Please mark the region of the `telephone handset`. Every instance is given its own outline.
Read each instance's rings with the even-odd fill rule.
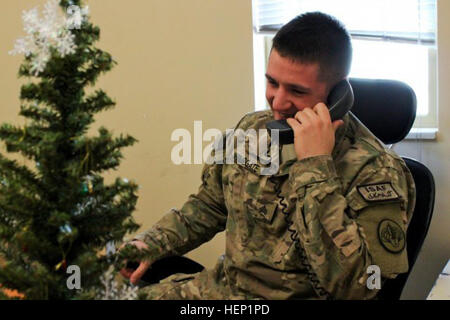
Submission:
[[[354,100],[353,91],[351,86],[349,82],[345,79],[337,84],[331,91],[327,99],[327,105],[329,108],[331,119],[333,121],[340,119],[352,108]],[[279,130],[279,142],[281,145],[286,144],[290,144],[294,142],[294,134],[292,129],[289,125],[285,119],[283,120],[276,120],[268,122],[266,125],[270,135],[271,130]]]

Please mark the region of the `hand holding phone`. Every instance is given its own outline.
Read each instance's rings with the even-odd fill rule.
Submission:
[[[336,120],[340,119],[350,110],[353,105],[354,101],[354,97],[352,88],[348,80],[344,79],[337,84],[331,91],[328,97],[327,102],[332,122]],[[294,143],[294,132],[285,119],[283,120],[277,120],[271,121],[266,124],[266,127],[269,131],[269,135],[271,132],[271,130],[279,130],[279,144],[289,144]]]

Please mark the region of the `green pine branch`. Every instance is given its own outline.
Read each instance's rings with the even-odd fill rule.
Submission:
[[[36,106],[32,106],[22,105],[19,115],[31,119],[36,122],[43,126],[46,125],[50,127],[51,126],[60,121],[60,117],[59,117],[58,113],[53,111],[48,108],[40,108]]]

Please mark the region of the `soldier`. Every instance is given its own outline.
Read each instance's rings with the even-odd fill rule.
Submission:
[[[368,266],[377,265],[380,269],[382,279],[395,278],[398,274],[407,272],[406,232],[414,206],[415,192],[413,180],[403,160],[387,148],[350,113],[332,123],[327,106],[323,103],[335,84],[349,76],[352,52],[350,36],[340,22],[325,14],[316,12],[300,15],[281,28],[274,38],[266,75],[267,81],[266,97],[271,110],[246,114],[235,129],[262,129],[269,120],[286,119],[294,131],[294,144],[282,145],[279,170],[273,175],[262,175],[258,169],[264,164],[214,163],[205,165],[202,172],[202,183],[197,194],[191,196],[180,210],[173,209],[149,230],[137,236],[131,243],[139,248],[148,248],[151,253],[148,261],[142,261],[136,270],[121,270],[135,285],[153,262],[164,257],[184,254],[210,240],[217,232],[226,231],[226,252],[219,259],[214,269],[203,271],[193,275],[177,274],[156,284],[141,289],[148,299],[374,299],[379,290],[372,290],[367,287]],[[244,151],[248,157],[248,146]]]

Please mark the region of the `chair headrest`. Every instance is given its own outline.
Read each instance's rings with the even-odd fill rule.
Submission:
[[[416,115],[416,96],[412,88],[403,82],[392,80],[350,78],[349,81],[353,89],[354,95],[354,104],[351,111],[373,134],[386,144],[391,144],[396,143],[404,139],[409,132],[414,122]]]

